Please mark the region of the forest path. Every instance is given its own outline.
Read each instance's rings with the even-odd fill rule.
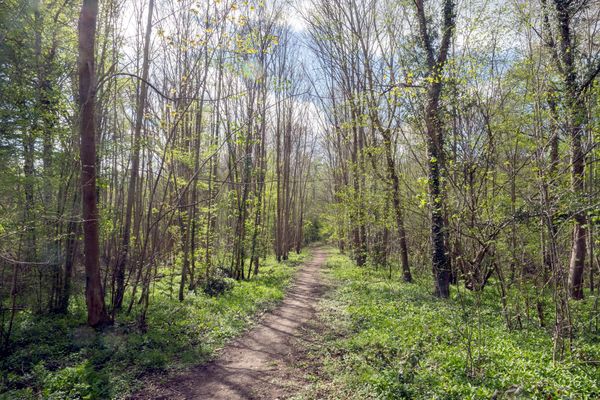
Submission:
[[[303,335],[302,326],[315,317],[317,303],[325,290],[321,270],[328,256],[327,248],[317,247],[313,249],[311,259],[306,262],[296,274],[293,283],[281,305],[261,318],[253,328],[225,347],[216,360],[204,365],[196,367],[183,375],[174,377],[158,387],[149,387],[131,399],[228,399],[283,399],[299,392],[305,385],[302,371],[294,366],[296,358],[302,357],[302,341],[310,340],[308,336]]]

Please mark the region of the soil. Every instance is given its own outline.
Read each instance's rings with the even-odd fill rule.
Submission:
[[[130,398],[135,400],[148,399],[273,399],[284,399],[302,391],[307,383],[304,371],[298,367],[298,360],[304,356],[303,343],[314,339],[303,328],[316,317],[316,306],[325,290],[321,269],[327,257],[326,249],[318,247],[313,250],[313,257],[303,265],[296,274],[294,281],[283,302],[271,312],[264,315],[253,328],[224,348],[215,360],[207,364],[193,368],[183,374],[170,378],[163,384],[151,383],[141,392]]]

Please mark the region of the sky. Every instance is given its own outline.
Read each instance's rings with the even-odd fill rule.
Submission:
[[[309,9],[311,4],[310,0],[297,0],[295,1],[289,0],[290,6],[286,8],[286,14],[285,19],[287,23],[294,32],[304,32],[307,28],[306,22],[304,17]]]

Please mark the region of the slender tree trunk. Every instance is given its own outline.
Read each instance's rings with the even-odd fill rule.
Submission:
[[[261,109],[260,138],[259,144],[256,146],[257,152],[257,162],[258,168],[257,181],[257,197],[254,226],[251,244],[251,252],[248,275],[249,280],[252,272],[257,276],[259,269],[260,258],[259,249],[259,234],[263,221],[263,214],[264,190],[267,167],[266,156],[266,114],[267,94],[265,85],[261,83]]]
[[[590,292],[594,292],[595,288],[594,275],[594,261],[595,257],[594,238],[594,224],[590,224],[588,229],[589,249],[589,284]],[[588,165],[590,165],[588,175],[588,191],[590,202],[593,197],[592,194],[595,190],[594,185],[594,169],[593,167],[595,163],[594,155],[592,151]],[[593,146],[593,133],[590,133],[590,146]]]
[[[121,309],[125,290],[125,270],[127,265],[130,248],[130,242],[131,226],[133,211],[133,207],[137,190],[137,183],[139,172],[141,137],[141,133],[147,94],[147,83],[149,72],[149,59],[150,43],[152,27],[152,19],[154,4],[154,0],[149,0],[147,22],[146,27],[142,66],[142,80],[139,82],[140,88],[136,110],[136,116],[132,149],[132,161],[130,181],[128,187],[126,207],[121,246],[121,251],[115,271],[116,279],[116,286],[115,297],[113,307],[113,312]]]
[[[78,191],[74,194],[71,212],[72,216],[68,224],[67,233],[67,237],[65,245],[65,255],[64,268],[62,280],[62,286],[56,311],[63,314],[67,312],[71,293],[71,281],[73,273],[73,269],[77,252],[77,237],[80,230],[79,225],[73,216],[76,215],[79,208],[80,197]]]
[[[283,204],[282,171],[281,164],[282,160],[281,151],[282,151],[281,138],[281,112],[280,107],[277,108],[276,139],[276,158],[275,162],[276,184],[276,221],[275,244],[276,261],[280,262],[282,258],[282,238],[283,234],[282,225]]]
[[[23,140],[23,147],[24,161],[23,172],[25,180],[23,185],[25,196],[23,211],[24,237],[25,237],[24,246],[25,260],[31,262],[36,262],[36,251],[37,245],[35,224],[34,221],[34,170],[35,132],[25,132]]]
[[[406,282],[411,282],[412,280],[408,257],[408,252],[404,222],[404,216],[400,196],[399,179],[396,171],[396,167],[392,152],[391,143],[391,135],[387,131],[384,137],[384,141],[388,176],[392,183],[392,202],[396,218],[397,232],[398,232],[400,249],[401,263],[403,274],[403,280]]]
[[[356,110],[352,102],[351,108],[352,124],[353,122],[352,131],[353,135],[351,156],[352,162],[352,168],[353,174],[352,181],[354,192],[353,194],[357,200],[357,204],[354,207],[354,217],[352,233],[353,238],[354,256],[358,266],[363,266],[366,261],[366,255],[364,251],[364,246],[363,242],[365,238],[361,235],[364,222],[362,216],[363,216],[362,209],[361,178],[362,168],[358,167],[360,163],[359,159],[362,148],[359,144],[359,134],[358,123],[359,114]]]

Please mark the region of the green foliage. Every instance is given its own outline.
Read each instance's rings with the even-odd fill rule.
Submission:
[[[236,280],[228,276],[227,275],[227,271],[221,268],[220,268],[204,280],[201,284],[204,289],[204,293],[210,296],[217,296],[222,294],[232,289],[236,285]]]
[[[312,218],[314,219],[304,222],[304,240],[305,244],[314,243],[322,239],[322,235],[321,231],[322,227],[319,218]]]
[[[72,367],[67,367],[53,372],[46,369],[42,361],[34,367],[34,374],[42,386],[41,395],[46,399],[90,399],[105,398],[108,394],[107,390],[108,386],[107,376],[101,372],[97,372],[89,361],[85,361]]]
[[[136,389],[139,379],[149,373],[162,373],[188,365],[203,363],[228,340],[246,329],[255,315],[282,300],[296,266],[307,254],[291,254],[288,261],[278,264],[272,257],[263,262],[260,274],[249,281],[237,282],[213,298],[201,290],[188,292],[185,300],[181,302],[171,295],[168,286],[173,283],[167,277],[156,283],[148,312],[148,332],[142,333],[137,330],[135,317],[123,314],[118,316],[119,325],[100,332],[84,326],[85,320],[82,305],[75,308],[70,316],[38,317],[28,313],[20,313],[14,335],[15,351],[0,360],[0,398],[17,399],[37,398],[52,399],[103,399],[121,397]]]
[[[323,368],[328,378],[334,382],[336,393],[344,393],[345,398],[416,399],[488,399],[492,398],[553,399],[590,399],[600,397],[600,369],[598,365],[584,360],[597,360],[600,346],[597,339],[580,337],[575,346],[584,357],[575,356],[562,362],[552,363],[552,336],[544,329],[531,327],[521,330],[507,331],[498,306],[499,300],[492,290],[479,294],[484,297],[479,303],[473,293],[461,293],[448,302],[438,300],[430,294],[431,288],[424,282],[413,284],[401,283],[398,277],[388,281],[385,271],[356,267],[345,256],[335,255],[328,260],[328,273],[340,286],[325,305],[322,317],[331,330],[320,347],[316,350],[323,359]]]

